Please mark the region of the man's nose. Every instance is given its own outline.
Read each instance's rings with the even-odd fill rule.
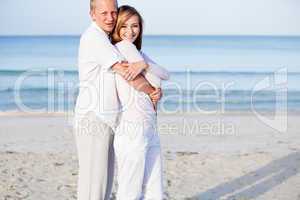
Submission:
[[[111,22],[115,21],[114,20],[113,14],[108,14],[107,16],[107,20]]]

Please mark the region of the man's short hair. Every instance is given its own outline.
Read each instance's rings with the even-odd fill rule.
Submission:
[[[95,1],[97,0],[90,0],[90,11],[91,9],[92,11],[95,6]]]
[[[90,11],[92,11],[94,9],[96,1],[101,1],[99,0],[90,0]],[[115,0],[116,2],[117,8],[118,6],[118,2],[119,1]]]

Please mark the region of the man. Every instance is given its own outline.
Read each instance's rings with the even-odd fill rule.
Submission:
[[[93,21],[92,25],[85,31],[81,37],[79,51],[79,73],[80,87],[75,110],[75,134],[79,163],[78,188],[77,195],[79,200],[104,200],[109,199],[112,187],[114,165],[113,136],[117,120],[119,108],[119,104],[115,84],[115,73],[121,74],[133,87],[150,95],[153,102],[157,102],[161,96],[161,91],[153,89],[143,76],[139,75],[147,66],[143,66],[138,63],[129,64],[123,61],[122,57],[110,42],[109,37],[114,28],[117,18],[117,2],[114,0],[90,0],[90,14]]]

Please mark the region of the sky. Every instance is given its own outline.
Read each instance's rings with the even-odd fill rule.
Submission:
[[[136,7],[141,13],[145,21],[145,33],[148,35],[300,35],[300,0],[187,0],[183,1],[175,0],[119,0],[119,5],[127,4]],[[90,22],[89,11],[89,0],[0,0],[0,35],[79,35],[87,28]]]

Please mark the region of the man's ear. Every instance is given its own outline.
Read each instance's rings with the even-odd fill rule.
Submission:
[[[91,9],[89,13],[93,21],[95,20],[94,9],[92,9],[92,11]]]

